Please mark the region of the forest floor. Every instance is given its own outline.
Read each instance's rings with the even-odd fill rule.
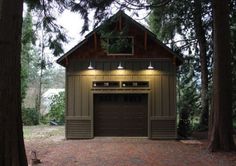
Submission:
[[[32,151],[36,152],[38,158],[42,162],[37,165],[48,166],[190,166],[236,166],[236,152],[224,153],[225,152],[209,153],[207,150],[207,140],[205,139],[206,133],[195,133],[194,136],[199,138],[190,141],[168,140],[150,140],[146,138],[116,137],[97,137],[93,139],[71,140],[65,140],[64,133],[64,126],[33,126],[31,127],[24,127],[24,132],[26,151],[29,163],[30,163],[32,155]],[[236,142],[236,135],[235,140]]]

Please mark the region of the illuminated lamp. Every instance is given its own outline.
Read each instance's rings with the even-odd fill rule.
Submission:
[[[148,68],[150,70],[154,69],[154,68],[151,63],[150,61]]]
[[[117,68],[120,70],[124,69],[122,68],[124,67],[120,64],[122,63],[120,62]]]
[[[91,60],[88,67],[89,70],[95,69],[94,68],[92,65]]]

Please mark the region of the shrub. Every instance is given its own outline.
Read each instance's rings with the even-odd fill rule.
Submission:
[[[178,115],[179,122],[178,125],[178,134],[180,138],[187,138],[191,136],[193,126],[194,125],[190,122],[193,121],[195,112],[199,109],[199,99],[200,95],[198,91],[197,90],[197,82],[195,76],[193,66],[189,63],[188,65],[187,63],[182,66],[180,73],[181,72],[178,84],[178,101],[177,101],[179,117]]]
[[[40,124],[45,124],[43,125],[49,124],[50,119],[49,118],[49,114],[44,114],[46,115],[41,115],[40,118]]]
[[[178,135],[183,138],[186,138],[190,136],[192,131],[192,129],[191,131],[192,127],[189,119],[190,115],[191,110],[190,112],[188,109],[184,108],[180,111],[179,115],[180,119],[179,117],[178,131]]]
[[[22,120],[24,125],[38,125],[39,123],[39,115],[35,108],[22,108]]]
[[[50,120],[52,120],[60,124],[63,124],[64,122],[64,118],[65,102],[65,92],[61,92],[57,95],[53,95],[51,98],[52,102],[51,101],[49,115]]]

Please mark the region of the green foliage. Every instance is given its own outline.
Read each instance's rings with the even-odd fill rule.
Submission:
[[[20,75],[21,79],[21,101],[23,102],[24,99],[26,95],[26,91],[28,86],[27,85],[28,81],[27,83],[28,73],[27,68],[23,67],[22,66]]]
[[[165,6],[164,8],[153,8],[150,16],[148,22],[152,31],[158,36],[158,38],[165,42],[174,38],[175,34],[177,33],[179,34],[186,39],[193,37],[194,33],[193,25],[192,20],[192,14],[191,1],[185,0],[181,1],[173,1]],[[156,0],[149,0],[154,3],[158,1]],[[189,36],[186,35],[189,34]]]
[[[25,4],[26,3],[29,10],[34,13],[35,19],[37,16],[37,22],[35,23],[35,27],[40,38],[43,37],[42,41],[43,47],[42,45],[39,47],[49,48],[52,52],[54,56],[58,56],[64,52],[62,45],[68,42],[66,34],[64,28],[56,23],[57,18],[63,11],[66,7],[69,8],[68,3],[63,0],[56,1],[46,0],[42,1],[34,0],[25,0]]]
[[[190,118],[190,112],[192,111],[187,109],[189,108],[185,108],[183,107],[180,112],[179,115],[180,117],[178,125],[178,135],[182,138],[186,138],[190,136],[191,134],[191,126],[189,118]]]
[[[129,24],[127,21],[127,19],[123,24],[122,29],[117,30],[117,25],[119,21],[119,13],[108,20],[104,22],[99,30],[99,33],[101,37],[101,43],[104,50],[106,50],[107,53],[114,54],[132,54],[133,45],[133,41],[131,37],[128,36]]]
[[[22,120],[24,125],[38,125],[39,123],[39,115],[37,111],[35,110],[37,109],[31,108],[22,108]]]
[[[65,103],[65,92],[61,92],[57,95],[55,95],[51,97],[52,103],[51,101],[50,107],[51,107],[49,112],[49,116],[50,120],[53,120],[59,123],[63,124],[64,123],[64,119]]]
[[[50,119],[49,114],[45,114],[47,115],[41,115],[40,118],[40,124],[46,124],[44,125],[49,124]]]
[[[199,47],[196,34],[196,29],[194,21],[194,14],[195,10],[194,1],[183,0],[181,1],[172,1],[163,8],[152,8],[151,13],[148,19],[148,23],[152,31],[156,34],[159,39],[165,43],[168,43],[172,49],[178,48],[183,55],[187,57],[195,57],[194,69],[200,77]],[[213,53],[212,30],[212,23],[211,10],[211,6],[210,1],[202,1],[202,13],[200,14],[202,17],[202,22],[205,36],[207,41],[206,47],[208,69],[209,71],[209,78],[212,73],[212,57]],[[155,3],[159,0],[150,0],[151,3]]]
[[[81,13],[82,19],[83,17],[84,22],[81,33],[83,33],[89,30],[89,16],[88,18],[89,12],[90,10],[87,9],[91,9],[95,10],[94,17],[95,24],[94,27],[102,20],[107,18],[109,13],[108,7],[115,1],[113,0],[108,0],[94,1],[90,1],[82,0],[80,1],[76,1],[70,2],[68,7],[69,7],[72,12],[77,12]]]
[[[49,49],[52,50],[53,50],[53,55],[57,56],[63,53],[64,51],[62,45],[63,44],[57,41],[59,41],[57,37],[56,39],[55,39],[51,41],[49,39]]]
[[[157,35],[159,39],[165,42],[169,41],[167,40],[173,39],[177,31],[181,32],[180,26],[183,25],[181,20],[186,16],[177,15],[175,12],[179,12],[182,10],[176,10],[179,5],[182,7],[182,8],[186,5],[182,6],[181,6],[181,2],[177,1],[179,2],[173,2],[168,5],[165,6],[165,8],[157,8],[153,9],[148,21],[149,24],[152,31]],[[154,1],[156,0],[151,0]]]
[[[35,42],[35,38],[32,26],[33,26],[32,21],[32,17],[30,11],[28,10],[25,17],[24,18],[22,28],[22,37],[21,42],[22,40],[21,60],[21,96],[22,102],[24,98],[25,98],[29,80],[30,65],[32,59],[31,59],[33,55],[33,45]]]
[[[191,61],[188,61],[190,62],[184,64],[181,69],[180,74],[181,76],[178,81],[178,100],[177,104],[179,116],[178,131],[178,135],[181,137],[186,138],[190,136],[192,131],[193,125],[191,122],[194,120],[194,116],[195,112],[199,109],[199,97],[200,97],[196,87],[197,86],[196,79],[194,75],[194,70],[192,66]]]
[[[134,0],[130,1],[126,0],[125,1],[105,0],[95,0],[89,1],[85,0],[82,0],[78,1],[72,1],[68,3],[64,3],[64,5],[68,7],[72,12],[79,12],[83,18],[84,22],[81,33],[83,33],[89,30],[89,19],[88,15],[91,10],[95,11],[93,17],[94,27],[95,27],[101,22],[107,19],[114,9],[115,8],[118,10],[126,10],[131,11],[132,9],[132,13],[138,16],[138,11],[143,10],[147,10],[151,7],[159,8],[164,6],[164,5],[169,3],[171,1],[154,0],[156,1],[144,0]],[[65,1],[60,1],[63,2],[67,2]]]
[[[212,57],[213,53],[212,29],[211,2],[209,1],[202,1],[200,2],[196,0],[193,1],[183,0],[181,1],[172,1],[163,8],[153,8],[148,22],[150,26],[152,31],[164,42],[170,44],[172,49],[178,48],[185,58],[191,58],[192,60],[191,64],[192,64],[194,72],[194,76],[198,80],[195,87],[196,91],[200,91],[206,94],[202,94],[202,105],[199,109],[195,110],[195,114],[201,114],[200,122],[202,126],[199,125],[197,128],[204,128],[208,127],[203,125],[207,124],[208,118],[208,105],[211,96],[210,91],[211,86],[212,82],[212,67],[213,61]],[[205,60],[207,64],[207,70],[204,70],[205,64]],[[153,4],[159,0],[150,0]],[[201,60],[200,59],[200,48],[202,53]],[[202,35],[197,36],[201,31]],[[185,75],[180,75],[181,79],[182,77]],[[205,58],[204,53],[207,53]]]
[[[108,41],[109,39],[108,49],[108,53],[115,54],[131,54],[132,52],[132,47],[133,43],[132,42],[132,38],[124,37],[121,37],[117,38],[109,38]]]

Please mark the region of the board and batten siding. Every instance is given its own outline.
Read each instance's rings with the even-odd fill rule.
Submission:
[[[66,106],[66,138],[70,139],[77,138],[94,138],[93,123],[93,94],[106,92],[113,93],[149,93],[148,123],[148,137],[152,139],[171,139],[176,138],[176,71],[175,66],[172,61],[167,59],[163,60],[152,60],[152,65],[156,70],[147,70],[150,60],[127,60],[121,61],[113,60],[99,60],[95,61],[91,60],[91,61],[96,70],[89,70],[87,69],[89,62],[88,60],[83,60],[73,59],[66,68],[66,93],[67,97]],[[106,89],[94,89],[92,86],[92,81],[149,81],[149,87],[132,89],[119,87],[120,88]],[[125,70],[117,70],[117,67],[120,61]]]

